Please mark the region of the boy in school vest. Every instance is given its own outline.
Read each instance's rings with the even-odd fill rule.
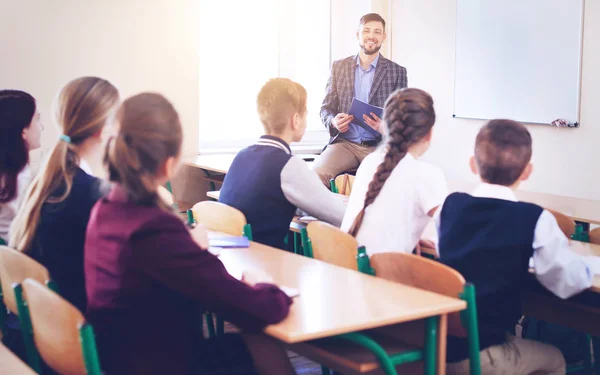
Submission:
[[[439,236],[439,253],[441,261],[457,270],[476,287],[482,374],[528,374],[532,373],[565,374],[566,366],[561,352],[553,346],[512,336],[511,333],[522,314],[520,290],[527,282],[530,257],[532,258],[536,277],[540,284],[560,298],[568,298],[590,287],[595,273],[600,273],[600,260],[593,257],[580,256],[569,249],[569,242],[550,212],[534,204],[518,202],[513,191],[531,174],[532,139],[524,125],[510,120],[492,120],[481,129],[476,139],[475,154],[470,161],[473,172],[479,175],[482,183],[472,194],[454,193],[448,196],[435,218]],[[448,336],[447,373],[452,374],[468,374],[468,350],[466,339]]]
[[[345,209],[343,201],[328,190],[302,159],[292,156],[289,143],[301,141],[306,128],[306,91],[300,84],[284,78],[275,78],[267,82],[257,96],[257,109],[266,134],[261,137],[257,143],[239,152],[235,158],[224,180],[220,193],[219,201],[236,208],[243,212],[252,228],[254,241],[278,248],[284,249],[284,239],[288,232],[290,223],[298,208],[310,215],[337,226],[341,224]]]

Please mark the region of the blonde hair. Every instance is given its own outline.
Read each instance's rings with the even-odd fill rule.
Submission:
[[[148,93],[142,93],[125,100],[117,112],[117,123],[119,123],[119,134],[108,143],[105,161],[108,167],[110,180],[119,183],[127,193],[129,199],[136,203],[157,206],[168,211],[172,209],[158,196],[156,181],[156,175],[160,167],[171,157],[176,157],[180,155],[182,140],[182,128],[178,114],[170,102],[160,94]]]
[[[62,132],[70,141],[58,141],[28,190],[25,200],[18,213],[11,228],[10,246],[24,252],[31,248],[32,242],[39,225],[42,207],[44,203],[60,203],[69,196],[72,186],[74,176],[79,165],[79,158],[76,151],[78,146],[88,138],[100,133],[118,104],[119,100],[118,90],[109,82],[103,79],[95,77],[82,77],[67,83],[60,92],[56,101],[56,120]],[[52,196],[60,187],[65,187],[60,196]]]
[[[261,89],[257,97],[257,108],[260,119],[266,132],[273,135],[281,135],[286,129],[289,119],[296,113],[304,115],[306,111],[307,92],[303,86],[287,78],[275,78],[268,81]]]

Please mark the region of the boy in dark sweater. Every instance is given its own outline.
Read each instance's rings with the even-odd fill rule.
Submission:
[[[286,78],[275,78],[267,82],[258,94],[257,103],[258,114],[266,132],[256,143],[239,152],[235,158],[224,180],[220,193],[219,201],[238,209],[245,214],[248,223],[252,225],[253,239],[257,242],[279,248],[284,248],[284,239],[289,230],[289,225],[298,208],[308,214],[337,226],[341,224],[345,209],[342,199],[325,188],[318,177],[303,160],[292,155],[289,143],[301,141],[306,128],[306,91],[301,85]]]
[[[438,231],[440,260],[462,273],[466,280],[476,286],[480,341],[482,374],[528,374],[532,373],[565,374],[565,361],[558,348],[538,342],[515,337],[510,334],[522,313],[520,290],[526,282],[531,258],[535,269],[535,275],[540,284],[561,298],[568,298],[590,287],[595,273],[600,273],[600,259],[578,255],[569,249],[569,241],[560,229],[554,216],[548,211],[536,205],[518,201],[513,191],[531,175],[532,143],[531,136],[524,126],[511,120],[492,120],[481,129],[476,140],[475,153],[470,162],[472,171],[479,175],[482,183],[472,194],[454,193],[448,196],[435,218]],[[452,374],[469,374],[468,347],[466,339],[449,336],[447,373]]]

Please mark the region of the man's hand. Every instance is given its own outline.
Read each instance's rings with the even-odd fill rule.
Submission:
[[[372,112],[370,113],[371,117],[367,115],[363,115],[363,119],[367,125],[368,125],[373,129],[376,131],[380,132],[380,129],[382,121],[381,120],[375,113]]]
[[[345,113],[338,113],[332,120],[333,125],[339,132],[344,133],[348,130],[350,124],[354,117]]]

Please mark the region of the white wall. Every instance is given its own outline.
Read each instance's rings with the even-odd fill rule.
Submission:
[[[81,75],[95,75],[108,79],[118,87],[123,97],[148,90],[162,93],[173,102],[180,114],[184,129],[184,152],[196,152],[198,135],[198,62],[197,51],[198,37],[197,16],[198,0],[100,0],[96,1],[68,0],[0,0],[0,88],[13,88],[26,90],[36,97],[46,129],[42,138],[43,148],[51,147],[58,136],[57,128],[51,119],[51,104],[59,88],[68,81]]]
[[[443,168],[447,176],[474,179],[468,168],[468,159],[472,152],[475,137],[483,121],[452,118],[454,87],[454,59],[456,7],[456,0],[393,0],[391,9],[392,29],[392,59],[408,69],[409,86],[424,89],[434,97],[437,119],[432,146],[424,158]],[[550,126],[536,125],[527,126],[533,137],[533,154],[534,172],[530,180],[523,185],[523,189],[584,198],[600,199],[600,176],[596,163],[600,156],[600,69],[600,17],[600,1],[588,0],[585,6],[581,106],[581,129],[558,129]]]

